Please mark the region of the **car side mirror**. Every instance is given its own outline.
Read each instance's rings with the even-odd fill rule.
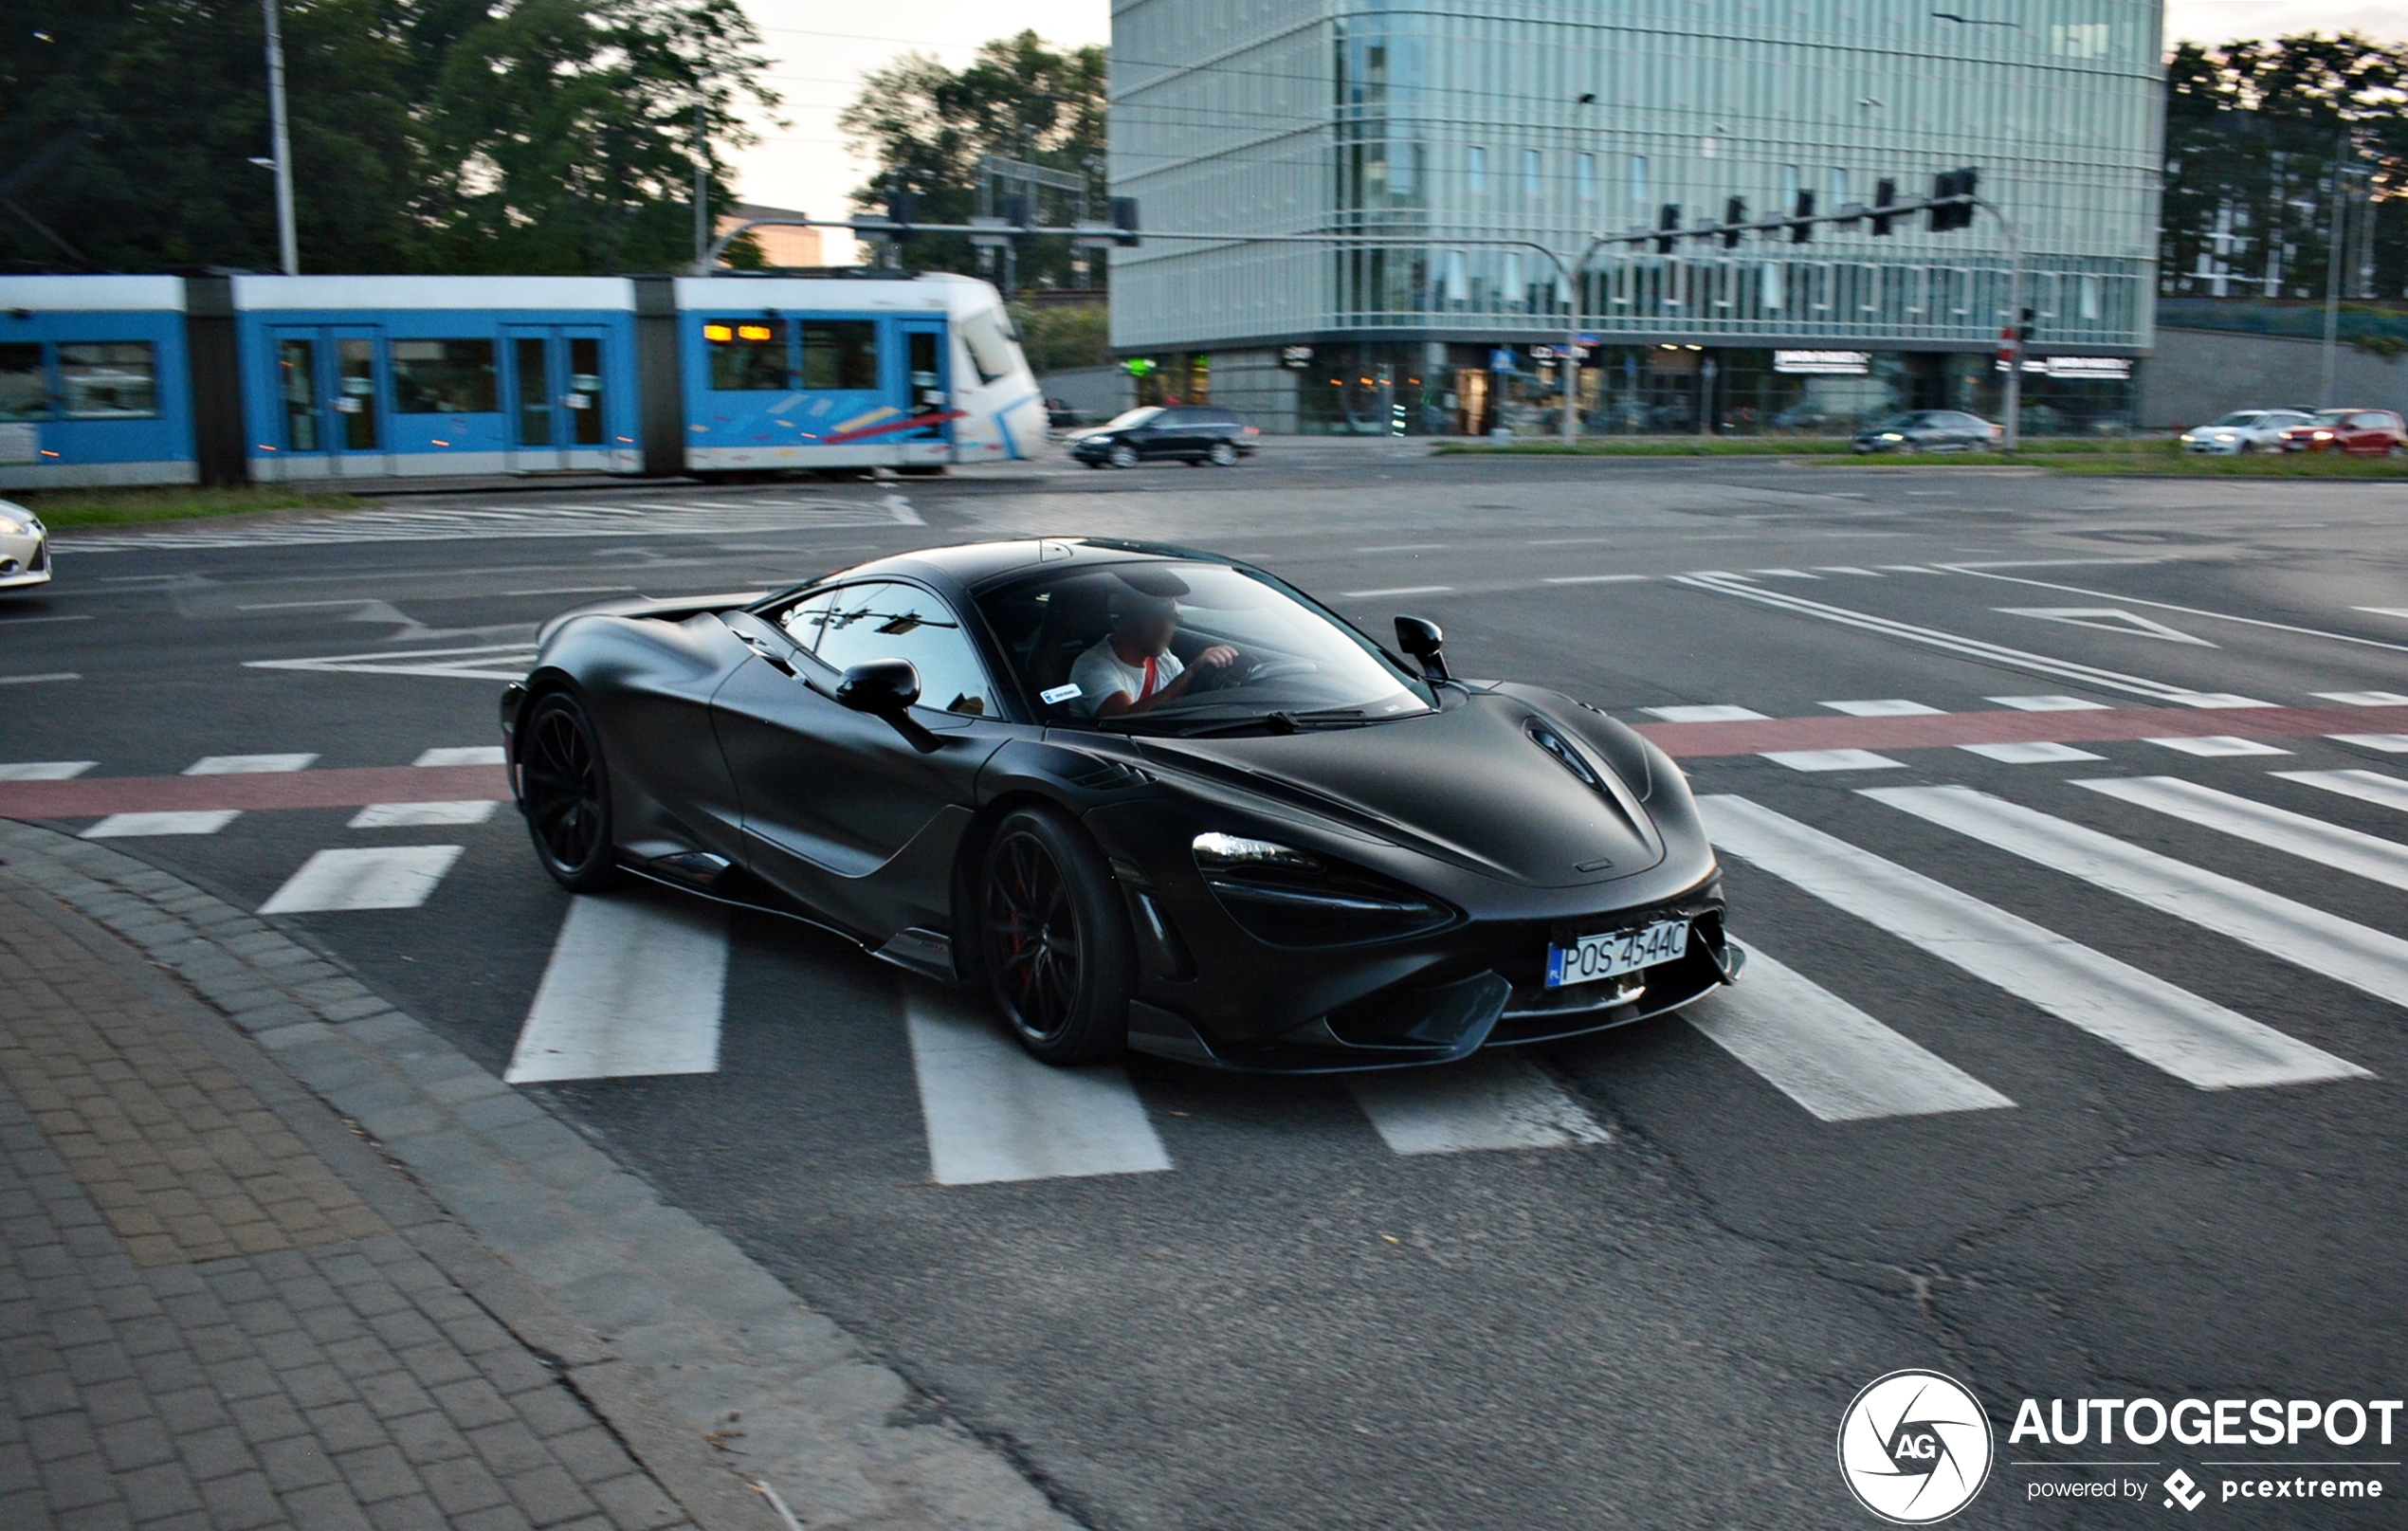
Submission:
[[[885,659],[854,665],[845,669],[835,691],[835,701],[848,708],[876,716],[890,717],[902,714],[918,702],[921,686],[914,665],[903,659]]]
[[[1439,626],[1426,619],[1408,615],[1398,615],[1395,620],[1395,629],[1399,647],[1422,665],[1425,676],[1432,682],[1445,682],[1450,678],[1443,655],[1443,632]]]

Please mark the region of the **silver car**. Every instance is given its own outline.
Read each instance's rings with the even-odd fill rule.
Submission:
[[[2281,450],[2281,432],[2289,428],[2311,423],[2308,411],[2288,409],[2235,410],[2207,425],[2180,433],[2180,444],[2190,451],[2230,455]]]
[[[46,528],[33,513],[11,501],[0,501],[0,592],[46,584],[52,577]]]

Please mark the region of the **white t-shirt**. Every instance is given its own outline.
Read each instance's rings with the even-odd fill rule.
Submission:
[[[1095,717],[1101,704],[1116,693],[1125,693],[1134,702],[1165,689],[1184,669],[1178,658],[1167,651],[1150,661],[1153,672],[1149,685],[1146,664],[1132,665],[1122,662],[1106,638],[1085,650],[1073,665],[1069,678],[1081,692],[1070,703],[1077,716]]]

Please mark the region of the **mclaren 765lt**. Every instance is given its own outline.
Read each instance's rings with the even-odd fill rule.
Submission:
[[[889,556],[781,591],[587,607],[547,624],[535,668],[502,702],[511,781],[543,866],[573,892],[597,893],[631,876],[809,921],[921,975],[982,990],[1029,1051],[1050,1064],[1082,1065],[1128,1049],[1223,1068],[1311,1072],[1444,1063],[1484,1048],[1564,1037],[1669,1012],[1736,978],[1742,954],[1725,939],[1721,876],[1684,776],[1664,753],[1596,708],[1548,689],[1450,676],[1434,624],[1398,616],[1395,655],[1277,576],[1231,559],[1157,544],[1080,538],[987,542]]]

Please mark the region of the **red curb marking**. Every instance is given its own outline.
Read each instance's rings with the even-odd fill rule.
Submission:
[[[2408,706],[2376,707],[2207,709],[2152,708],[2045,713],[2006,710],[1884,718],[1835,716],[1717,722],[1641,724],[1636,730],[1677,758],[1732,756],[1790,750],[1942,748],[1972,743],[2116,741],[2175,737],[2298,738],[2356,733],[2408,733]],[[337,808],[426,801],[510,800],[506,774],[497,765],[334,769],[252,775],[100,777],[0,783],[0,816],[18,818],[82,818],[135,811]]]
[[[1937,748],[1977,743],[2114,741],[2173,737],[2232,736],[2256,738],[2295,738],[2339,734],[2408,732],[2408,707],[2138,708],[2100,711],[2031,712],[2009,710],[1879,718],[1837,716],[1733,721],[1642,724],[1636,730],[1676,757],[1725,756],[1794,750]]]
[[[504,769],[491,765],[334,769],[298,772],[190,776],[84,777],[64,780],[0,782],[0,816],[23,818],[98,817],[120,812],[207,810],[262,810],[357,807],[374,803],[509,799],[510,793]]]

